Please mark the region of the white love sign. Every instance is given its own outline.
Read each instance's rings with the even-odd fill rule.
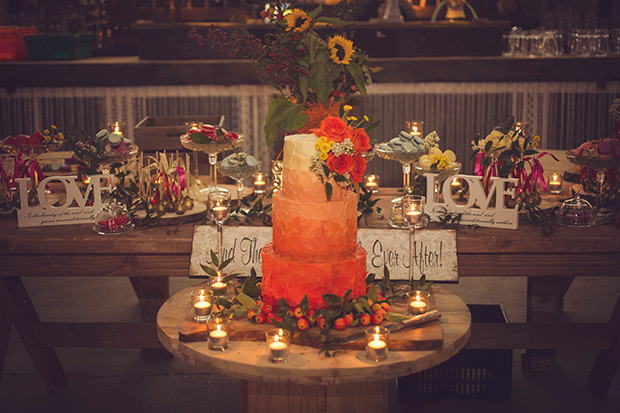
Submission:
[[[504,199],[506,195],[514,197],[515,193],[514,187],[507,189],[508,183],[517,184],[518,180],[514,178],[504,178],[492,177],[488,194],[485,194],[481,176],[456,175],[452,178],[458,178],[468,183],[469,189],[469,197],[465,205],[457,204],[452,196],[451,179],[446,179],[442,186],[441,191],[444,195],[444,203],[435,202],[434,192],[435,184],[435,179],[438,174],[432,173],[426,173],[427,185],[427,191],[425,212],[430,216],[431,220],[438,220],[438,216],[445,210],[449,213],[462,213],[461,225],[477,225],[483,227],[491,227],[509,229],[518,229],[518,206],[511,208],[505,207]],[[492,199],[495,201],[495,207],[490,207]]]
[[[36,189],[39,204],[31,207],[28,202],[28,184],[32,182],[30,178],[18,178],[20,201],[21,208],[17,210],[18,223],[19,227],[62,225],[91,223],[95,221],[97,211],[102,208],[103,204],[101,195],[102,191],[111,191],[111,186],[102,186],[101,181],[106,178],[110,182],[111,175],[93,175],[83,195],[76,183],[77,176],[53,176],[43,179]],[[66,196],[65,201],[62,205],[52,205],[48,200],[45,190],[46,186],[52,181],[57,181],[63,184]],[[92,191],[93,205],[86,205]],[[71,206],[75,202],[76,206]]]
[[[456,232],[452,230],[417,230],[415,236],[414,275],[417,280],[424,273],[427,279],[437,281],[458,281],[458,271],[456,245]],[[382,277],[384,264],[389,268],[391,279],[408,279],[410,261],[409,244],[409,234],[408,230],[383,229],[358,229],[358,243],[367,250],[367,271]],[[232,258],[232,262],[226,268],[226,273],[235,273],[248,274],[252,266],[261,276],[261,252],[263,247],[272,241],[272,229],[268,227],[240,227],[224,227],[223,245],[224,259]],[[217,238],[215,226],[197,226],[194,233],[190,267],[190,276],[206,276],[200,265],[212,265],[210,250],[217,251]]]

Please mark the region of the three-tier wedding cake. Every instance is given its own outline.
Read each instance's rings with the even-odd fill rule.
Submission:
[[[327,200],[324,185],[319,178],[310,168],[312,161],[317,152],[315,146],[317,138],[314,134],[290,135],[285,138],[283,160],[283,189],[273,194],[273,241],[262,249],[262,294],[265,302],[274,305],[281,298],[285,299],[289,306],[297,306],[306,294],[311,308],[327,307],[321,295],[326,294],[344,295],[350,288],[355,296],[363,295],[366,291],[366,251],[357,244],[357,194],[334,184],[331,199]]]

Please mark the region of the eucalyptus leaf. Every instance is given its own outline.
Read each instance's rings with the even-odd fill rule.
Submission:
[[[211,267],[200,264],[201,267],[204,272],[212,276],[217,276],[217,271],[215,270]]]
[[[210,254],[213,264],[214,265],[219,268],[219,260],[216,253],[212,250],[210,250]]]
[[[331,198],[333,190],[332,185],[328,182],[326,182],[325,185],[325,191],[327,200],[329,201]]]
[[[342,300],[340,296],[333,294],[323,294],[322,296],[325,303],[331,306],[340,306]]]

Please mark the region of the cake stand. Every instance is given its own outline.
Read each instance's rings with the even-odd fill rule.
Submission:
[[[462,167],[462,164],[458,162],[453,163],[452,167],[442,169],[441,171],[427,170],[420,166],[418,161],[413,163],[413,168],[417,175],[422,176],[428,173],[439,173],[435,178],[434,193],[435,201],[437,201],[441,192],[442,186],[446,179],[450,178],[450,177],[459,173]]]
[[[596,199],[597,216],[604,218],[608,217],[610,211],[602,211],[602,200],[603,186],[605,179],[605,171],[612,169],[616,169],[620,167],[620,158],[604,158],[596,156],[586,156],[582,155],[580,156],[572,154],[571,151],[567,151],[566,154],[567,159],[576,166],[589,168],[594,170],[596,173],[596,180],[599,185],[599,190]]]
[[[374,147],[375,154],[384,159],[397,161],[402,164],[403,178],[403,193],[406,194],[410,193],[411,189],[410,179],[411,167],[412,163],[418,160],[423,154],[427,153],[427,150],[409,152],[381,149],[377,143]],[[389,223],[393,228],[407,229],[408,227],[406,223],[402,220],[396,220],[391,217]],[[400,202],[399,197],[391,201],[394,202]]]
[[[238,134],[238,140],[221,142],[197,143],[191,140],[188,134],[184,134],[180,136],[180,142],[184,148],[197,152],[203,152],[208,154],[210,169],[210,174],[211,182],[206,192],[210,192],[215,190],[220,191],[227,191],[226,189],[217,186],[217,170],[216,166],[217,162],[217,156],[221,151],[231,150],[240,146],[243,142],[244,134]],[[198,164],[196,161],[194,174],[196,179],[198,178]]]
[[[253,166],[244,165],[240,166],[224,166],[221,161],[217,163],[217,168],[222,174],[231,178],[235,180],[237,184],[237,198],[239,202],[239,205],[241,205],[242,193],[244,186],[244,179],[249,177],[260,170],[261,166],[260,164]]]

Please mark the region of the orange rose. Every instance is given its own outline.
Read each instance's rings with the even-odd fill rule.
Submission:
[[[360,155],[356,155],[352,161],[353,164],[350,172],[349,172],[352,183],[358,183],[362,182],[366,167],[366,162],[364,158]]]
[[[321,121],[320,128],[312,130],[317,136],[323,136],[327,137],[328,141],[335,142],[342,142],[348,134],[350,129],[348,125],[340,118],[329,115]]]
[[[333,171],[338,174],[343,175],[348,172],[350,172],[353,165],[353,158],[351,155],[345,154],[338,156],[334,156],[331,152],[328,156],[326,163],[328,167]]]
[[[359,128],[353,130],[351,134],[351,140],[354,145],[355,150],[362,153],[371,150],[370,140],[368,136],[363,128]]]

